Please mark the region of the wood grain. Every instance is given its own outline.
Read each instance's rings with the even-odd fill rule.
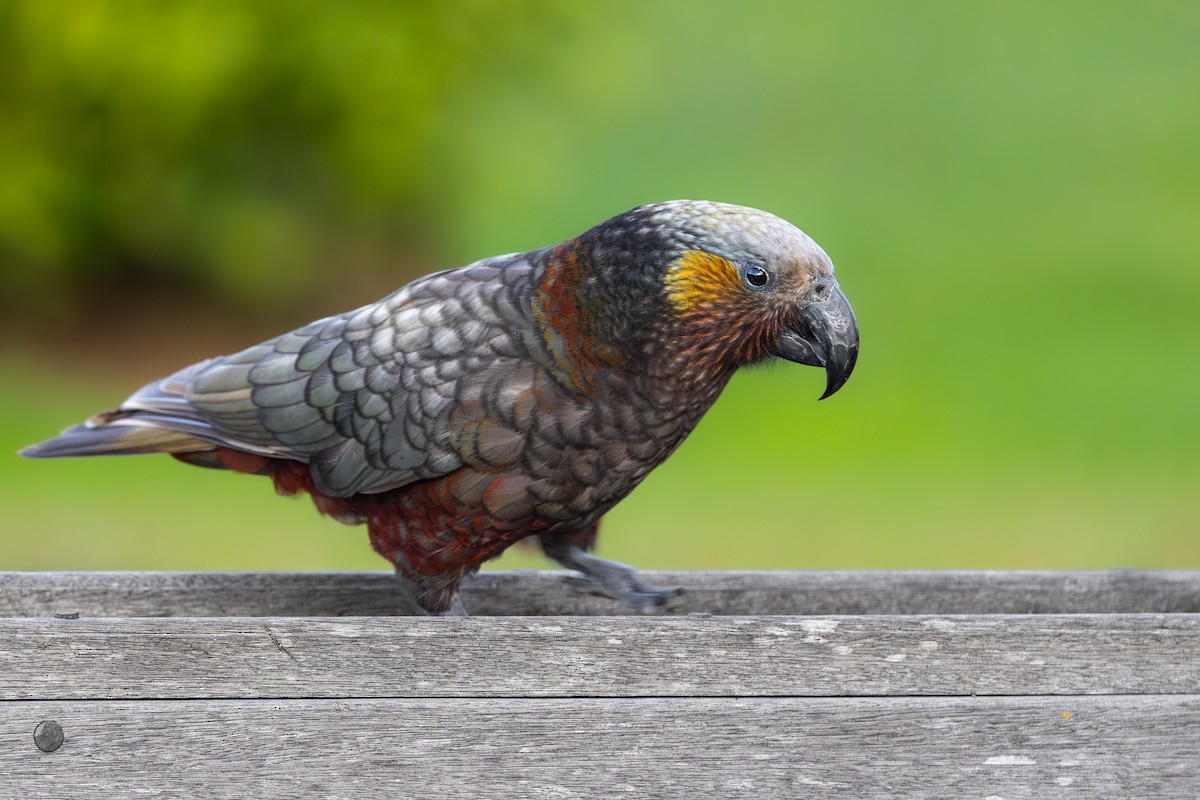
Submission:
[[[1114,572],[794,572],[646,573],[650,582],[687,588],[687,602],[676,616],[628,617],[608,600],[574,591],[560,573],[490,573],[479,576],[464,592],[474,618],[405,617],[392,576],[382,573],[0,573],[0,797],[479,797],[1028,798],[1200,798],[1200,571]]]
[[[0,619],[0,698],[18,700],[111,698],[506,697],[1007,695],[1048,694],[1200,693],[1200,614],[785,617],[628,617],[358,618]]]
[[[787,614],[798,615],[892,614],[1200,613],[1200,571],[1113,571],[1077,572],[934,571],[798,572],[748,571],[714,572],[643,572],[651,584],[683,587],[688,591],[678,613],[700,612],[724,615]],[[148,572],[0,572],[0,617],[51,616],[57,612],[80,612],[84,616],[375,616],[412,612],[405,608],[391,574],[380,572],[250,572],[246,573]],[[585,615],[630,613],[612,601],[572,590],[561,572],[482,573],[467,583],[463,598],[473,615]]]
[[[1069,698],[669,699],[347,700],[230,701],[93,701],[0,703],[0,789],[6,797],[103,798],[144,797],[363,798],[574,798],[591,797],[850,798],[942,798],[1139,800],[1195,800],[1200,783],[1200,696],[1068,697]],[[66,737],[61,749],[45,754],[34,745],[32,730],[47,718],[60,722]]]

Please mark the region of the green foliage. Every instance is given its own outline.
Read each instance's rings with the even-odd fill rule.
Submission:
[[[442,111],[500,78],[519,79],[550,50],[525,48],[528,38],[552,32],[555,18],[543,2],[356,2],[167,2],[125,0],[74,4],[19,2],[0,7],[0,187],[0,300],[10,311],[58,309],[142,287],[166,287],[270,312],[316,293],[320,269],[331,263],[379,264],[398,241],[421,242],[425,199],[435,196],[448,153],[437,145],[447,123]]]

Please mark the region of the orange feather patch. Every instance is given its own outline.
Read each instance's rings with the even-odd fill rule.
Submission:
[[[676,310],[683,314],[702,312],[741,294],[742,288],[738,268],[728,259],[703,251],[693,250],[684,253],[668,270],[664,282],[667,297]]]

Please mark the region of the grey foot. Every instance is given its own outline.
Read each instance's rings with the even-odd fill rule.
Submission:
[[[661,589],[644,583],[636,571],[627,565],[593,556],[561,537],[541,537],[542,546],[548,556],[567,568],[577,570],[581,575],[567,577],[567,583],[577,590],[609,597],[626,606],[644,614],[662,613],[682,605],[678,600],[685,594],[682,588]]]

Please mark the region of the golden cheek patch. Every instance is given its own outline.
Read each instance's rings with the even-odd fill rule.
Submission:
[[[668,300],[677,311],[688,312],[724,302],[740,294],[742,287],[738,268],[728,259],[703,251],[693,250],[685,252],[668,270],[664,280],[664,287]]]

